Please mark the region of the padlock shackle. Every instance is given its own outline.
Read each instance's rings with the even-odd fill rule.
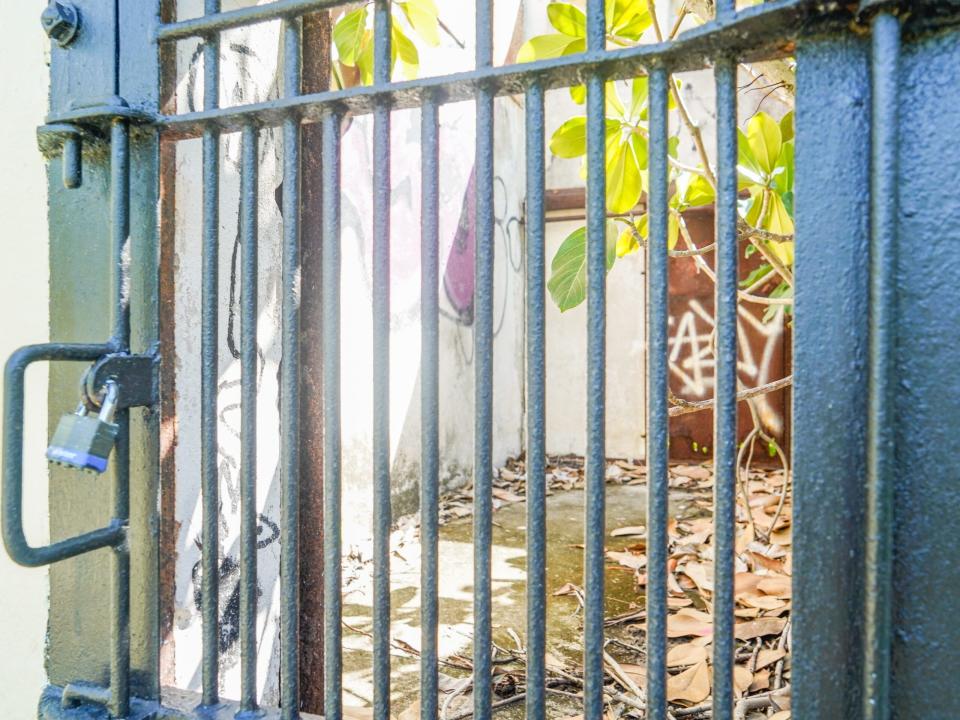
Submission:
[[[104,397],[100,408],[99,419],[108,423],[112,423],[119,399],[119,385],[115,380],[111,379],[106,382],[104,390]]]
[[[107,526],[64,540],[41,547],[31,546],[25,536],[23,524],[23,419],[26,369],[33,363],[43,361],[93,361],[110,352],[112,347],[106,344],[76,344],[48,343],[23,347],[15,352],[6,363],[4,381],[4,407],[2,489],[2,525],[4,545],[11,558],[20,565],[35,567],[49,564],[105,547],[116,547],[125,541],[125,528],[122,522],[114,520]]]

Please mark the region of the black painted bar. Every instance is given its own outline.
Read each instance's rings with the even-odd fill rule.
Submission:
[[[668,503],[669,420],[668,413],[668,301],[669,287],[668,264],[668,150],[669,122],[667,101],[669,77],[666,68],[658,67],[651,71],[648,88],[649,126],[649,242],[647,248],[647,443],[647,557],[648,563],[646,597],[647,628],[646,637],[647,663],[647,720],[665,720],[667,711],[666,692],[667,615]]]

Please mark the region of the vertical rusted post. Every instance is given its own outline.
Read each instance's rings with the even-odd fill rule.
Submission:
[[[323,571],[323,425],[321,261],[322,249],[322,184],[321,180],[322,124],[303,125],[301,163],[302,191],[301,268],[302,272],[301,323],[301,392],[300,399],[301,483],[300,630],[301,644],[300,667],[301,711],[320,714],[323,707]],[[331,21],[328,11],[303,17],[303,50],[302,86],[304,94],[329,90]]]

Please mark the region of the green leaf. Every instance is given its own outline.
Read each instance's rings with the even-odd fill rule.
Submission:
[[[791,192],[782,193],[781,198],[788,213],[793,218],[795,214],[794,205],[794,194],[791,190]]]
[[[529,62],[541,59],[554,58],[569,54],[568,50],[573,46],[578,46],[581,52],[585,46],[583,38],[575,38],[562,34],[536,35],[521,46],[517,59],[518,62]]]
[[[680,136],[673,136],[668,139],[668,155],[676,160],[678,156],[678,149],[680,140]]]
[[[622,120],[626,118],[626,110],[620,98],[616,84],[612,82],[608,82],[605,86],[605,96],[606,112],[607,116],[612,116]]]
[[[749,146],[757,165],[765,176],[770,175],[774,169],[782,148],[782,136],[780,127],[772,117],[764,112],[759,112],[749,120],[746,133]]]
[[[769,275],[772,271],[772,266],[766,263],[765,263],[754,269],[744,280],[739,283],[741,288],[747,288],[752,286],[761,279]]]
[[[560,310],[564,312],[582,303],[586,299],[587,265],[587,235],[585,227],[581,227],[571,233],[562,243],[551,263],[551,276],[547,286],[553,300]],[[606,271],[611,269],[616,259],[616,242],[617,236],[613,223],[607,223],[605,242],[606,246]]]
[[[564,2],[552,2],[547,7],[547,15],[552,26],[561,33],[568,36],[582,38],[586,37],[586,17],[582,10],[575,6]]]
[[[434,47],[440,44],[438,10],[433,0],[408,0],[400,4],[408,21],[417,34],[429,45]]]
[[[586,117],[574,117],[563,123],[553,134],[550,141],[550,150],[556,156],[564,158],[573,158],[583,156],[586,152]]]
[[[641,245],[640,241],[643,237],[640,229],[641,225],[646,226],[646,213],[641,218],[634,222],[625,221],[626,228],[619,235],[616,246],[616,254],[617,258],[621,258],[640,249]]]
[[[614,39],[621,38],[634,41],[638,41],[652,23],[647,0],[607,0],[606,5],[607,31]]]
[[[746,189],[752,186],[763,186],[764,182],[763,173],[759,166],[758,162],[753,153],[746,135],[742,130],[738,129],[738,188],[741,190]]]
[[[777,317],[781,309],[787,314],[792,314],[792,305],[771,305],[767,307],[762,320],[764,324]],[[770,298],[793,298],[793,289],[785,282],[781,282],[769,295]]]
[[[765,191],[763,187],[759,186],[752,186],[749,191],[750,193],[750,199],[741,204],[746,205],[742,209],[746,222],[755,227],[761,227],[760,214],[762,207],[762,199]]]
[[[630,118],[639,118],[640,113],[647,103],[648,97],[648,78],[646,76],[634,78],[631,85],[631,104],[629,114]]]
[[[781,119],[779,124],[783,142],[785,143],[794,139],[795,135],[795,111],[790,111]]]
[[[795,243],[792,241],[786,241],[780,242],[776,241],[772,241],[767,244],[771,254],[781,262],[785,267],[792,267],[794,260],[794,253]]]
[[[373,80],[374,64],[374,44],[372,31],[368,30],[364,33],[359,52],[356,58],[356,67],[360,70],[361,76],[361,84],[368,85],[372,84]]]
[[[794,223],[789,213],[780,196],[774,192],[770,192],[767,214],[762,227],[774,233],[785,235],[792,235],[794,232]],[[790,250],[791,264],[792,262],[792,247]]]
[[[574,158],[582,156],[586,153],[587,146],[586,141],[586,117],[578,116],[565,121],[553,134],[550,141],[550,149],[553,154],[563,158]],[[605,133],[609,150],[609,143],[618,139],[617,132],[620,128],[620,123],[615,120],[607,119],[605,123]]]
[[[638,168],[644,170],[648,168],[649,162],[649,157],[648,142],[646,137],[637,132],[633,132],[630,136],[630,140]]]
[[[783,144],[772,178],[774,186],[781,195],[788,193],[792,193],[793,189],[794,175],[794,141],[788,141]]]
[[[695,173],[690,173],[690,178],[683,196],[683,204],[689,207],[696,207],[708,205],[714,202],[715,198],[714,188],[710,184],[703,176]]]
[[[403,31],[395,24],[393,24],[391,33],[392,39],[391,51],[395,51],[401,62],[405,79],[413,79],[417,77],[419,66],[419,54],[415,45]]]
[[[366,29],[367,19],[367,8],[365,4],[356,10],[350,12],[343,16],[335,25],[332,32],[334,43],[337,49],[340,62],[348,66],[356,66]]]
[[[583,105],[586,99],[586,87],[582,85],[570,87],[570,94],[573,101],[579,105]]]
[[[608,210],[613,213],[624,213],[632,209],[638,202],[642,193],[642,181],[639,167],[630,141],[619,143],[606,165],[606,197]]]
[[[668,217],[668,250],[673,251],[678,243],[680,230],[679,227],[679,219],[675,213],[670,213]]]

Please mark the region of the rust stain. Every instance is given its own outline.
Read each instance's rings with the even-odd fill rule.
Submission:
[[[321,714],[323,707],[323,485],[322,288],[322,169],[321,164],[322,124],[309,124],[302,127],[301,248],[302,287],[301,308],[301,396],[300,419],[301,435],[300,554],[300,669],[301,711]],[[303,93],[315,93],[329,89],[330,79],[331,18],[327,11],[303,17]]]
[[[180,528],[176,518],[176,476],[175,453],[178,437],[176,410],[175,285],[174,279],[176,215],[175,198],[176,162],[176,142],[164,140],[161,135],[159,161],[159,217],[160,221],[159,300],[160,306],[159,329],[161,350],[167,361],[160,364],[160,466],[159,588],[160,686],[173,686],[175,682],[175,652],[173,626],[175,603],[175,576],[177,557],[177,540]],[[177,73],[176,46],[168,43],[160,47],[161,107],[164,114],[174,114],[176,110],[176,87]],[[161,5],[161,22],[170,22],[176,19],[176,0],[162,0]]]

